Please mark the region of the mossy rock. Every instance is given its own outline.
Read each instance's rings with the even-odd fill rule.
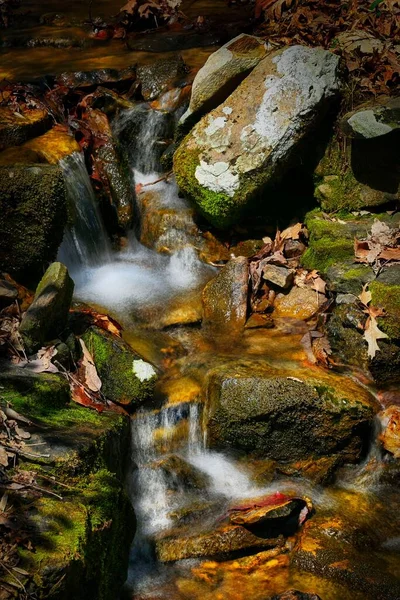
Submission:
[[[212,447],[234,449],[262,458],[268,458],[282,462],[340,454],[342,461],[355,461],[359,459],[367,442],[374,414],[378,408],[370,395],[349,381],[338,387],[338,382],[319,381],[318,377],[292,378],[289,372],[278,373],[273,369],[257,372],[256,366],[252,369],[219,368],[210,373],[207,392],[208,404],[206,415],[207,438]]]
[[[59,262],[54,262],[49,267],[37,287],[33,302],[23,316],[19,330],[28,351],[35,351],[43,344],[61,336],[66,328],[69,310],[73,296],[74,284],[65,265]]]
[[[371,304],[384,309],[386,313],[386,317],[378,319],[379,327],[393,340],[400,340],[400,282],[397,284],[388,284],[378,279],[370,284],[369,290],[370,289],[372,296]]]
[[[400,136],[399,132],[392,133],[368,140],[354,140],[346,145],[344,139],[336,136],[331,141],[314,173],[315,191],[315,196],[324,211],[356,210],[383,205],[399,198],[399,186],[397,174],[399,166],[396,148],[399,142]]]
[[[23,405],[24,411],[37,411],[41,406],[45,411],[63,408],[70,402],[70,392],[69,385],[65,377],[60,374],[42,373],[33,373],[17,366],[10,368],[8,364],[2,363],[0,370],[0,399],[3,398],[8,401],[13,405],[15,400],[19,398],[24,400]]]
[[[0,270],[8,272],[25,282],[35,285],[43,274],[44,267],[53,259],[62,240],[65,226],[67,222],[67,211],[64,182],[61,170],[57,166],[47,165],[37,165],[27,166],[17,165],[12,167],[0,167]]]
[[[92,598],[99,600],[107,600],[118,596],[127,573],[129,550],[135,527],[133,510],[120,482],[113,473],[103,469],[90,475],[84,483],[78,481],[74,493],[64,493],[65,500],[42,498],[36,501],[25,513],[31,528],[30,539],[36,551],[20,550],[21,564],[30,574],[32,580],[27,589],[38,598],[53,598],[59,600],[66,600],[71,597],[81,600]]]
[[[126,576],[130,546],[135,530],[134,512],[123,487],[130,447],[130,421],[124,416],[112,412],[99,413],[69,402],[69,385],[62,375],[21,373],[24,369],[12,368],[10,373],[5,368],[0,371],[1,400],[9,402],[12,408],[35,424],[29,427],[31,435],[30,443],[38,444],[43,457],[29,456],[29,463],[21,456],[19,468],[36,471],[39,481],[42,474],[47,482],[53,476],[55,481],[50,488],[62,496],[62,500],[46,496],[22,499],[17,495],[12,499],[16,514],[23,518],[29,527],[29,536],[34,548],[18,547],[21,559],[20,566],[30,574],[24,582],[27,589],[35,598],[50,598],[66,600],[72,597],[81,600],[92,598],[106,600],[117,597]]]
[[[91,327],[85,333],[82,338],[93,357],[95,365],[102,382],[102,392],[106,397],[115,402],[128,406],[133,409],[138,407],[152,398],[157,375],[155,368],[149,363],[143,361],[139,355],[133,352],[129,346],[122,339],[96,327]]]

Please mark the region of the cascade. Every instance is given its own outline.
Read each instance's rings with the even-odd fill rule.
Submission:
[[[76,153],[60,162],[64,174],[70,210],[74,217],[71,226],[66,232],[59,253],[59,260],[67,265],[75,280],[75,294],[80,300],[106,306],[118,314],[122,321],[130,314],[150,309],[204,283],[213,275],[214,270],[200,261],[194,248],[187,246],[175,252],[171,256],[161,255],[140,244],[133,231],[129,234],[127,247],[120,251],[112,251],[98,211],[95,197],[82,155]],[[163,177],[158,173],[160,141],[168,134],[169,116],[158,111],[145,109],[141,105],[123,113],[114,123],[114,134],[128,152],[129,163],[133,171],[136,183],[151,183]],[[166,206],[173,206],[178,210],[187,206],[186,201],[179,198],[176,183],[160,181],[151,187],[160,194]],[[134,128],[136,135],[127,136]]]
[[[99,211],[96,199],[85,164],[83,155],[76,152],[61,160],[60,165],[63,173],[67,195],[67,200],[71,223],[65,232],[63,241],[59,250],[58,259],[69,267],[73,273],[79,268],[103,264],[110,260],[110,245]]]

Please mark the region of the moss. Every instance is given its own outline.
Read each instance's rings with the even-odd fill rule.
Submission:
[[[25,549],[20,551],[22,563],[33,578],[30,591],[40,598],[57,598],[64,599],[72,597],[78,599],[95,598],[99,600],[106,600],[117,596],[126,576],[129,548],[134,533],[135,525],[133,510],[120,482],[113,473],[104,469],[90,475],[86,481],[78,481],[69,493],[64,490],[65,500],[41,498],[28,511],[26,515],[30,522],[31,540],[35,549],[34,553]]]
[[[116,477],[106,470],[101,470],[90,477],[88,485],[83,491],[83,498],[88,511],[89,529],[89,537],[85,554],[86,567],[90,593],[88,597],[94,597],[100,600],[116,597],[126,577],[129,549],[135,527],[134,514],[128,499]],[[101,572],[102,578],[98,577]]]
[[[17,411],[21,410],[30,414],[32,418],[45,414],[52,413],[57,414],[58,411],[66,406],[70,400],[70,389],[67,381],[62,375],[45,373],[40,374],[26,373],[21,369],[15,369],[11,370],[6,370],[0,373],[0,397],[11,403]]]
[[[310,270],[315,269],[322,273],[326,273],[327,269],[332,265],[339,262],[348,260],[354,256],[354,246],[353,242],[348,240],[338,241],[333,241],[329,238],[325,238],[314,242],[311,242],[309,247],[302,257],[301,262],[302,266]]]
[[[398,340],[400,339],[400,285],[390,285],[376,281],[375,281],[370,284],[370,290],[372,295],[372,299],[371,303],[375,306],[383,308],[386,312],[386,317],[378,319],[380,329],[386,333],[391,339]]]
[[[203,216],[216,227],[222,229],[227,227],[236,221],[237,213],[237,208],[234,199],[225,194],[220,194],[207,189],[200,185],[195,176],[195,172],[200,163],[199,158],[200,150],[190,150],[188,147],[189,136],[187,136],[180,145],[174,155],[173,164],[177,183],[179,187],[189,199],[195,202]]]
[[[133,362],[139,358],[123,340],[96,327],[92,327],[83,335],[83,339],[93,357],[97,369],[103,384],[102,391],[107,398],[124,405],[137,406],[152,397],[156,376],[141,381],[135,374],[133,370]]]

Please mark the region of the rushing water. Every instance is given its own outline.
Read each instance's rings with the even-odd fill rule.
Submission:
[[[124,319],[128,316],[142,320],[143,312],[148,312],[203,284],[213,275],[214,271],[199,260],[195,249],[187,244],[169,256],[159,254],[141,244],[131,231],[126,247],[120,251],[112,251],[98,211],[95,196],[81,155],[75,154],[60,163],[65,179],[72,216],[72,224],[66,232],[59,253],[59,259],[67,265],[74,279],[76,297],[83,301],[107,307]],[[186,202],[178,196],[178,189],[174,182],[157,181],[163,176],[156,171],[158,167],[158,143],[166,132],[165,115],[156,111],[144,109],[140,104],[136,110],[125,112],[115,126],[115,135],[121,135],[133,120],[135,130],[134,143],[126,145],[136,184],[146,185],[161,197],[164,206],[179,209],[187,207]],[[180,231],[170,230],[168,236],[181,236]]]

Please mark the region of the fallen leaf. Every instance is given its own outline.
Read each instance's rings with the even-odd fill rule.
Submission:
[[[368,283],[363,286],[361,294],[358,297],[362,303],[363,304],[367,307],[369,303],[372,299],[372,295],[370,291],[368,289]]]
[[[80,339],[80,344],[82,348],[83,353],[83,357],[81,365],[83,372],[84,382],[89,389],[94,392],[99,392],[101,388],[102,384],[100,377],[98,376],[96,368],[92,356],[88,350],[84,341]]]
[[[1,445],[0,448],[0,465],[7,467],[8,465],[8,456],[6,451]]]
[[[364,333],[364,337],[367,342],[368,346],[368,355],[372,360],[375,356],[377,351],[381,350],[380,349],[376,340],[388,338],[388,335],[380,330],[377,323],[375,316],[369,316],[367,320]]]

